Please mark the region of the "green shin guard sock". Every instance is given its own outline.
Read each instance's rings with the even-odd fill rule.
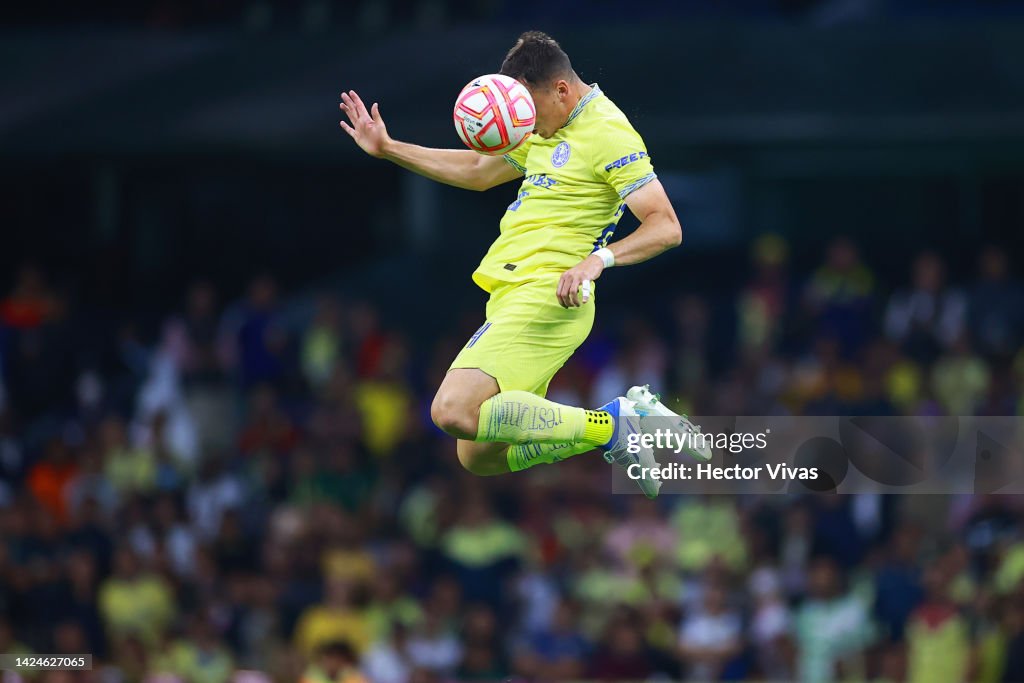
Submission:
[[[597,446],[607,443],[615,429],[610,415],[602,411],[590,411],[576,407],[562,405],[525,391],[506,391],[492,397],[481,404],[476,441],[499,442],[515,444],[549,444],[582,442]]]

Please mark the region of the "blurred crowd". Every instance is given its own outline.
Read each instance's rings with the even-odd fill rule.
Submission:
[[[91,653],[91,673],[4,673],[4,681],[99,681],[103,683],[345,682],[408,683],[498,679],[902,681],[917,683],[1024,683],[1024,501],[1015,496],[664,496],[656,501],[610,493],[610,469],[595,452],[502,478],[476,478],[460,470],[452,441],[429,423],[431,393],[483,312],[468,311],[463,325],[425,335],[384,325],[378,304],[327,291],[308,299],[283,298],[271,276],[256,277],[240,300],[228,301],[210,284],[197,281],[155,331],[106,311],[81,311],[37,266],[25,265],[0,303],[0,653]],[[950,283],[942,254],[922,251],[901,275],[875,273],[852,240],[837,237],[811,272],[790,272],[787,242],[769,234],[757,240],[728,310],[714,310],[704,294],[679,292],[663,320],[601,307],[595,332],[552,383],[549,398],[576,405],[598,406],[634,383],[649,382],[696,415],[1020,415],[1024,407],[1024,292],[1003,249],[981,249],[974,278]]]

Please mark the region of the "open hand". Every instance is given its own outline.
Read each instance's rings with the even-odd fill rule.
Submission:
[[[374,103],[368,111],[355,90],[341,93],[340,109],[347,115],[349,123],[340,120],[340,127],[353,138],[358,145],[367,153],[375,157],[383,156],[385,146],[390,139],[387,133],[386,127],[380,115],[377,103]]]

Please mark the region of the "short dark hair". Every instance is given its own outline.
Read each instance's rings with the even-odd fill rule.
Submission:
[[[508,52],[501,66],[500,73],[532,85],[546,84],[559,77],[572,78],[574,72],[568,56],[554,38],[541,31],[527,31],[520,35],[516,43]]]

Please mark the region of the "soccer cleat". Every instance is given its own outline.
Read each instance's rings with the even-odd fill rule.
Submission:
[[[636,411],[641,417],[641,422],[646,418],[654,418],[654,428],[666,428],[671,429],[683,438],[684,451],[693,458],[702,462],[711,461],[712,453],[710,445],[701,432],[701,428],[690,421],[686,415],[680,415],[667,408],[660,400],[660,396],[651,392],[648,385],[632,387],[627,393],[627,398],[634,402]],[[652,428],[644,431],[653,432]],[[673,419],[659,419],[657,418],[675,418]]]
[[[614,429],[612,436],[608,443],[602,447],[604,460],[628,470],[631,465],[638,464],[644,472],[650,472],[652,468],[659,467],[652,450],[637,443],[634,447],[640,449],[635,453],[629,453],[629,434],[640,433],[640,416],[634,408],[634,401],[624,397],[618,397],[596,410],[608,412],[613,419]],[[654,499],[658,494],[662,481],[646,476],[634,479],[648,498]]]

